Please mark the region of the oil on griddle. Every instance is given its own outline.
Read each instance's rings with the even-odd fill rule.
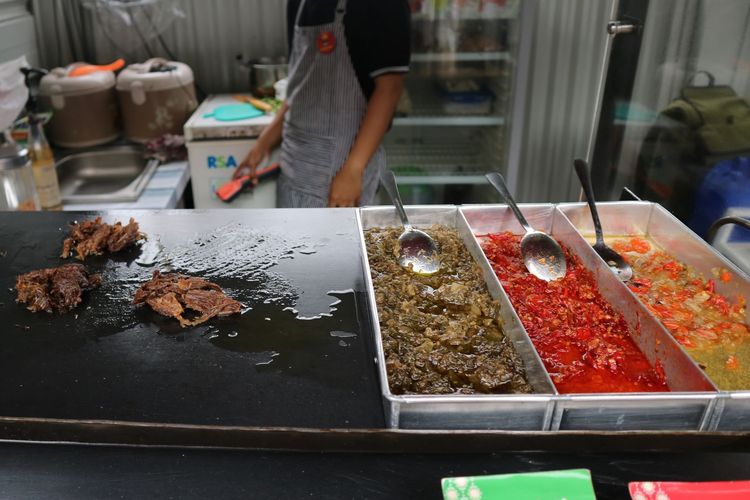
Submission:
[[[101,286],[71,314],[62,317],[56,328],[81,335],[70,339],[100,338],[122,333],[129,337],[140,336],[142,332],[158,333],[178,342],[206,342],[246,358],[260,370],[280,370],[295,374],[310,356],[327,356],[330,348],[346,349],[355,341],[360,322],[356,310],[364,299],[356,299],[354,290],[321,289],[319,294],[300,294],[297,285],[275,267],[283,262],[313,258],[326,242],[298,233],[291,237],[276,230],[258,229],[239,222],[228,222],[212,229],[198,224],[192,234],[182,229],[163,232],[151,228],[149,240],[137,240],[116,253],[108,253],[105,246],[101,254],[87,253],[86,268],[101,275]],[[138,307],[137,303],[147,303],[156,288],[180,287],[180,280],[196,289],[191,293],[173,293],[183,313],[171,314],[179,310],[168,300],[152,300],[161,310],[154,311],[149,307]],[[34,331],[43,326],[29,317],[19,328]],[[314,377],[333,383],[336,376],[328,371],[322,371]],[[89,223],[100,224],[101,218],[88,218]],[[132,220],[130,228],[138,228],[138,223]],[[191,309],[198,314],[185,313],[185,309]],[[159,279],[154,280],[154,269]]]
[[[143,210],[131,213],[40,213],[0,216],[0,283],[0,319],[3,343],[0,358],[3,394],[3,415],[46,418],[115,420],[195,424],[309,427],[380,427],[384,425],[371,349],[363,334],[367,319],[359,249],[355,215],[314,211],[291,213],[283,211],[164,211]],[[33,314],[16,303],[15,279],[19,273],[62,265],[59,254],[71,220],[95,219],[98,214],[109,224],[133,216],[149,239],[117,253],[86,257],[85,268],[103,277],[101,286],[83,294],[82,302],[68,314]],[[244,304],[243,313],[214,318],[197,326],[182,328],[178,321],[132,303],[136,291],[157,270],[203,278],[219,285],[228,296]],[[153,242],[155,255],[145,258],[143,245]],[[319,403],[323,401],[335,401],[336,411]]]

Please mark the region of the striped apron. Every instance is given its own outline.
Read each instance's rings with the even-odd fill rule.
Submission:
[[[288,109],[284,119],[281,159],[281,173],[277,185],[277,207],[326,207],[332,180],[347,159],[358,132],[367,107],[367,102],[361,88],[351,61],[345,36],[344,19],[347,0],[338,0],[334,21],[320,26],[298,26],[305,3],[301,0],[295,19],[293,43],[290,55],[287,95]],[[380,174],[385,165],[385,153],[381,145],[370,160],[364,173],[360,205],[373,204]],[[331,51],[330,42],[333,38],[335,42]]]

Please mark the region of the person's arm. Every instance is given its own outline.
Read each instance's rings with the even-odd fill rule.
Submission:
[[[404,74],[387,74],[374,78],[375,87],[373,93],[368,102],[366,111],[355,141],[345,163],[333,179],[329,195],[328,205],[332,207],[349,207],[358,206],[362,188],[362,183],[365,170],[369,162],[389,128],[404,86]]]
[[[233,179],[249,174],[257,182],[255,178],[257,168],[270,151],[280,144],[282,136],[284,117],[288,107],[286,100],[280,107],[271,123],[265,128],[245,158],[233,174]]]

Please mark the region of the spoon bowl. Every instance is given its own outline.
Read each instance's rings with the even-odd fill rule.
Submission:
[[[521,253],[526,267],[530,273],[537,277],[546,281],[553,281],[565,276],[567,269],[566,261],[563,250],[555,240],[545,233],[538,231],[533,231],[524,235],[521,241]]]
[[[596,241],[592,246],[595,251],[604,261],[621,281],[626,282],[630,280],[633,276],[633,272],[632,268],[622,256],[604,243],[603,232],[596,205],[590,174],[590,170],[586,161],[582,159],[575,159],[574,166],[585,193],[592,217],[596,236]]]
[[[392,200],[404,227],[404,232],[398,237],[399,247],[399,256],[398,261],[401,266],[417,274],[428,275],[436,273],[440,268],[439,253],[435,241],[425,232],[412,227],[405,212],[396,183],[395,175],[390,171],[384,171],[381,176],[381,182]]]
[[[526,232],[521,241],[521,253],[525,266],[530,273],[540,279],[547,281],[553,281],[564,277],[567,271],[567,265],[564,253],[559,244],[551,237],[545,233],[533,229],[529,224],[515,202],[506,185],[503,177],[498,172],[486,173],[486,177],[490,183],[503,197]]]
[[[412,228],[409,230],[405,230],[400,236],[398,240],[400,249],[399,254],[399,264],[415,273],[419,274],[428,275],[433,274],[440,269],[440,264],[437,247],[433,239],[423,231]]]
[[[622,256],[610,247],[605,244],[603,245],[594,244],[593,247],[599,256],[605,261],[612,271],[621,281],[626,282],[632,278],[633,274],[632,268],[625,260]]]

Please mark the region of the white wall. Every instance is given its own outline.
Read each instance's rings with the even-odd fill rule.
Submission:
[[[173,21],[161,34],[161,38],[148,38],[146,48],[133,29],[121,34],[106,27],[107,12],[81,6],[81,2],[68,0],[31,0],[39,31],[46,34],[40,41],[42,63],[46,68],[61,65],[85,58],[92,63],[106,63],[123,56],[128,62],[140,62],[153,55],[165,57],[171,52],[177,60],[187,63],[194,70],[197,85],[207,93],[229,92],[248,87],[248,76],[234,61],[235,55],[241,54],[246,58],[286,55],[286,0],[176,0],[172,2],[184,16],[173,16]],[[141,28],[149,25],[141,22]]]
[[[701,22],[695,35],[698,42],[693,68],[707,70],[715,75],[718,83],[731,85],[737,93],[750,98],[750,3],[746,0],[702,0]]]
[[[0,63],[25,55],[30,64],[35,65],[39,63],[35,29],[33,18],[28,12],[25,0],[0,0]]]

